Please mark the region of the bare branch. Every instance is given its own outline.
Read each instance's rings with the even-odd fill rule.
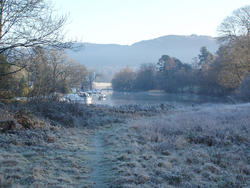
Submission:
[[[26,68],[26,66],[25,66],[23,67],[22,67],[14,71],[13,71],[6,73],[0,73],[0,76],[3,76],[1,77],[6,76],[17,73]]]
[[[226,18],[220,25],[217,30],[217,31],[219,35],[219,41],[221,42],[225,42],[230,43],[234,41],[240,39],[238,38],[244,36],[249,38],[250,32],[250,6],[245,6],[234,11],[232,15]]]

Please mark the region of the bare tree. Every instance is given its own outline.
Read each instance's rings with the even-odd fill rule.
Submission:
[[[225,41],[230,42],[241,39],[243,37],[247,37],[249,42],[250,34],[250,5],[243,7],[236,10],[232,13],[232,15],[225,18],[218,28],[219,40],[221,41]]]
[[[223,86],[229,88],[237,88],[243,79],[246,74],[250,73],[250,6],[245,6],[234,11],[231,16],[227,17],[221,24],[218,29],[219,39],[222,43],[221,47],[218,52],[219,57],[220,71],[220,81]]]
[[[52,85],[51,92],[55,92],[56,91],[58,86],[58,82],[62,81],[66,81],[66,79],[69,75],[69,63],[68,59],[63,51],[56,50],[54,49],[50,49],[52,50],[47,50],[46,53],[48,66],[50,67],[51,71],[51,83]]]
[[[88,71],[86,67],[84,65],[76,63],[77,62],[71,61],[70,64],[71,65],[67,68],[69,76],[68,82],[69,80],[69,85],[72,87],[82,88],[82,89],[88,86],[89,83],[88,78]]]
[[[156,87],[156,80],[155,82],[156,74],[156,66],[153,64],[149,63],[147,64],[143,64],[141,65],[139,70],[137,71],[135,83],[135,88],[138,90],[145,90],[145,91],[153,89]]]
[[[72,42],[65,42],[64,37],[63,27],[67,20],[67,16],[55,16],[53,8],[44,0],[0,0],[0,54],[4,54],[7,58],[9,64],[20,67],[14,72],[7,73],[11,74],[23,69],[26,65],[15,63],[19,60],[22,59],[23,55],[27,53],[31,47],[43,46],[59,48],[68,48],[72,47]]]
[[[112,80],[112,86],[114,90],[119,91],[132,91],[134,88],[134,84],[136,77],[136,73],[133,71],[128,67],[126,67],[119,72],[115,74],[114,78]]]
[[[70,81],[71,75],[71,68],[73,65],[71,61],[67,57],[63,51],[54,49],[40,48],[38,47],[33,49],[33,53],[29,60],[28,70],[29,74],[29,80],[33,82],[33,87],[32,94],[36,96],[43,95],[47,95],[51,93],[58,92],[63,92],[63,91]]]

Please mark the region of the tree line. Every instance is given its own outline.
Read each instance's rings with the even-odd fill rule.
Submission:
[[[66,56],[64,49],[70,49],[77,50],[78,47],[76,41],[65,39],[64,25],[67,23],[67,15],[58,16],[52,5],[46,1],[36,0],[0,0],[0,98],[10,98],[16,96],[46,96],[55,92],[68,93],[70,87],[87,87],[89,83],[89,73],[85,66],[75,63]]]
[[[250,6],[246,6],[236,10],[222,22],[218,29],[219,36],[218,41],[220,45],[218,51],[214,54],[210,52],[205,46],[201,47],[199,55],[193,59],[193,62],[189,64],[182,63],[179,59],[167,55],[163,55],[156,64],[143,64],[136,72],[127,67],[122,70],[115,75],[112,81],[113,89],[119,91],[143,91],[155,89],[159,89],[174,93],[181,92],[185,92],[218,96],[223,96],[231,94],[241,95],[242,97],[250,99],[250,13]]]
[[[54,93],[70,93],[70,88],[75,87],[85,89],[85,87],[89,87],[90,82],[89,77],[89,72],[85,66],[77,63],[70,59],[66,56],[64,51],[59,50],[55,49],[48,49],[38,47],[30,49],[33,51],[24,59],[21,60],[25,62],[26,67],[20,71],[14,74],[7,74],[10,72],[14,72],[16,68],[7,62],[4,56],[0,56],[0,73],[6,76],[0,76],[0,98],[12,98],[16,96],[22,97],[33,96],[47,96]]]

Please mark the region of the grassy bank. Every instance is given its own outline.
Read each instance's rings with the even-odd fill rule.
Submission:
[[[244,105],[223,105],[203,106],[191,108],[182,108],[171,114],[133,121],[127,129],[123,128],[120,132],[119,139],[116,143],[116,153],[121,153],[112,159],[116,161],[117,178],[114,184],[123,187],[222,187],[226,188],[231,187],[249,187],[250,181],[250,104]]]
[[[94,167],[88,164],[95,164],[90,154],[93,153],[93,143],[91,143],[93,136],[98,137],[96,134],[96,128],[106,125],[124,123],[131,119],[144,116],[151,116],[155,114],[166,112],[172,108],[171,106],[158,106],[160,105],[150,106],[128,105],[117,107],[90,105],[91,106],[77,104],[61,103],[53,101],[42,101],[40,102],[17,103],[6,105],[0,103],[0,187],[93,187],[93,181],[90,177],[91,172]]]
[[[1,127],[0,142],[0,187],[94,187],[104,182],[110,187],[225,187],[248,187],[250,183],[250,104],[232,105],[205,105],[190,107],[181,107],[175,108],[169,105],[125,105],[117,107],[94,105],[90,106],[55,102],[51,101],[46,102],[5,105],[1,105],[0,112]],[[2,122],[9,122],[7,129],[2,127]],[[106,171],[110,173],[108,179]]]

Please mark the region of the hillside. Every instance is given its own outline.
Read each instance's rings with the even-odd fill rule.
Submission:
[[[76,52],[68,51],[68,55],[75,60],[80,63],[86,65],[87,68],[96,70],[104,75],[106,80],[109,80],[113,74],[122,68],[128,66],[134,68],[138,67],[141,63],[156,63],[161,56],[165,54],[176,57],[182,61],[182,62],[189,63],[193,60],[191,59],[195,57],[199,54],[199,51],[202,46],[206,46],[211,52],[217,51],[218,45],[215,38],[208,36],[204,36],[192,35],[188,36],[174,35],[168,35],[153,39],[141,41],[130,45],[107,44],[103,44],[83,43],[83,48]]]

